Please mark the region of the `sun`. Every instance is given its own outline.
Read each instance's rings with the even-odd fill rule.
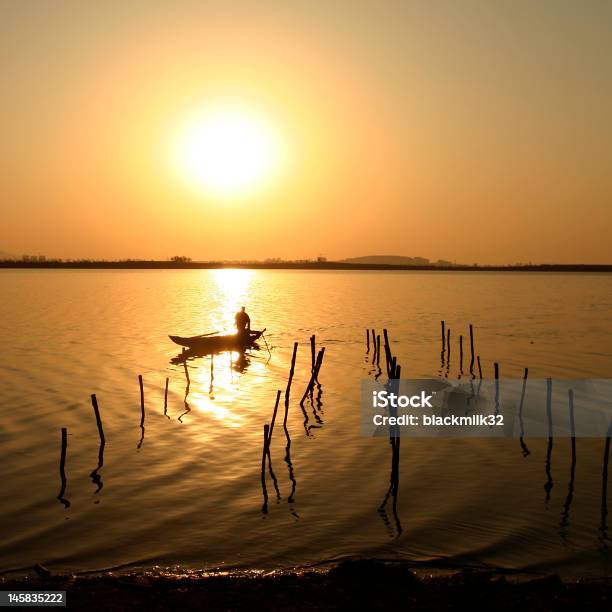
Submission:
[[[177,133],[172,150],[173,163],[177,172],[188,185],[215,197],[232,198],[248,196],[257,192],[279,172],[282,160],[281,149],[281,139],[271,123],[254,111],[228,106],[210,109],[186,120]]]

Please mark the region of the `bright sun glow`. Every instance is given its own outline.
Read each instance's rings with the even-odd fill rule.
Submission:
[[[228,198],[248,196],[257,191],[279,171],[282,159],[280,140],[275,130],[264,118],[252,112],[237,108],[225,107],[212,110],[188,120],[179,132],[173,150],[173,162],[178,173],[188,184],[214,196]]]

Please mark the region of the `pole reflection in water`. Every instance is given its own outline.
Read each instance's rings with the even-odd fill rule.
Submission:
[[[287,500],[290,505],[290,510],[293,516],[299,517],[292,505],[294,503],[297,483],[291,458],[291,438],[288,430],[287,423],[291,386],[294,374],[298,345],[297,341],[294,344],[289,376],[285,392],[284,405],[285,410],[284,412],[283,427],[287,442],[285,450],[285,455],[284,459],[288,468],[288,474],[291,485],[291,490]],[[368,331],[368,339],[369,337],[369,329]],[[369,341],[368,343],[368,351],[369,349]]]
[[[145,433],[145,428],[143,423],[141,422],[140,426],[141,432],[141,436],[138,443],[137,444],[137,449],[139,449],[141,448],[144,441]]]
[[[188,372],[187,361],[187,352],[185,348],[182,348],[181,358],[184,368],[185,375],[187,382],[187,388],[189,388],[190,381],[189,370]]]
[[[261,468],[261,484],[262,488],[263,502],[261,510],[265,516],[268,512],[268,495],[266,483],[266,467],[267,451],[268,439],[269,427],[266,423],[264,426],[263,441],[262,461]]]
[[[317,380],[316,385],[317,393],[315,398],[316,408],[317,413],[322,413],[323,411],[323,403],[322,399],[323,393],[323,388],[321,383]],[[323,422],[321,419],[321,423]]]
[[[309,396],[309,401],[310,405],[316,424],[311,425],[310,429],[323,427],[323,420],[319,413],[322,409],[323,404],[322,401],[322,386],[317,380],[316,385],[317,392],[315,398],[314,392],[314,388],[310,391]]]
[[[61,487],[59,492],[57,498],[64,506],[66,508],[70,508],[70,501],[64,497],[67,485],[67,480],[65,472],[65,468],[67,449],[67,428],[61,428],[61,450],[59,470],[61,482]]]
[[[105,443],[104,441],[100,441],[98,456],[98,463],[95,469],[89,474],[93,484],[97,486],[95,494],[102,490],[103,486],[101,475],[99,474],[99,470],[103,467],[104,463],[104,453]]]
[[[272,439],[276,417],[281,395],[281,391],[279,389],[277,392],[275,404],[272,419],[270,424],[267,445],[267,458],[270,475],[272,479],[277,498],[277,504],[280,503],[281,497],[277,479],[273,470],[272,465],[270,448],[271,448]]]
[[[312,390],[308,396],[313,415],[315,421],[313,424],[308,413],[302,402],[300,403],[300,407],[304,416],[303,425],[307,436],[310,436],[313,429],[317,429],[322,427],[323,421],[318,412],[317,408],[314,403],[313,399]],[[319,392],[317,396],[318,407],[320,410],[322,403],[320,400],[321,392]]]
[[[551,493],[553,486],[551,463],[553,444],[553,433],[552,410],[552,379],[548,378],[546,381],[547,387],[546,411],[548,426],[548,438],[546,459],[545,466],[545,470],[547,478],[544,488],[546,493],[545,500],[546,502],[550,501]]]
[[[469,415],[474,409],[471,405],[473,400],[477,399],[478,393],[474,384],[474,380],[472,377],[470,380],[470,394],[466,400],[466,406],[465,415]]]
[[[274,489],[276,494],[277,504],[279,504],[281,499],[280,488],[279,490],[278,480],[273,470],[270,453],[269,446],[268,444],[267,458],[268,466],[269,473],[272,480]]]
[[[374,379],[377,380],[382,374],[382,369],[380,365],[381,364],[377,364],[374,373]]]
[[[399,426],[395,425],[389,425],[389,441],[391,448],[391,466],[389,487],[385,496],[379,507],[378,511],[385,525],[389,530],[392,537],[397,538],[402,534],[402,528],[398,512],[399,469],[400,447]],[[394,358],[391,375],[388,385],[393,393],[399,394],[399,381],[401,374],[401,366],[397,365]],[[386,507],[390,498],[392,501],[391,507],[393,520],[393,526],[387,515]],[[389,416],[393,417],[397,417],[397,407],[391,406],[389,410]]]
[[[609,539],[607,531],[607,517],[608,513],[607,504],[608,469],[610,450],[610,445],[612,434],[612,417],[609,422],[607,433],[604,446],[604,451],[602,471],[602,482],[601,505],[601,520],[599,529],[600,533],[600,540],[603,546],[607,547]]]
[[[179,422],[183,423],[183,420],[182,420],[184,416],[191,412],[191,408],[188,402],[188,398],[190,387],[189,382],[186,386],[185,394],[184,399],[184,405],[185,409],[183,413],[182,413],[176,418]]]
[[[528,374],[528,368],[524,368],[524,374],[521,395],[519,406],[519,413],[520,435],[520,445],[523,456],[526,457],[531,454],[524,440],[524,436],[525,432],[524,429],[523,410],[525,397],[526,393],[526,389]]]
[[[137,445],[137,449],[140,449],[143,443],[145,434],[145,426],[144,428],[145,416],[144,392],[142,375],[139,375],[140,398],[141,408],[141,422],[140,420],[141,437]]]
[[[183,347],[181,356],[184,368],[186,380],[186,386],[184,400],[185,411],[176,419],[182,423],[182,418],[191,411],[191,409],[187,400],[189,394],[190,388],[190,378],[188,369],[187,364],[187,358],[186,351]]]
[[[92,393],[91,399],[99,435],[100,440],[98,456],[98,462],[97,467],[89,474],[92,481],[97,487],[95,493],[98,493],[103,487],[102,480],[99,471],[103,466],[104,458],[105,438],[101,418],[97,401],[96,395]]]
[[[316,362],[311,374],[309,382],[300,402],[300,407],[304,417],[303,425],[307,436],[309,436],[312,429],[320,428],[324,423],[319,413],[322,409],[322,387],[318,377],[322,364],[326,347],[322,347],[317,356]],[[312,412],[316,423],[310,424],[310,418],[307,411],[304,407],[304,403],[308,397]],[[317,388],[317,407],[315,407],[314,394],[315,385]]]
[[[390,483],[386,494],[380,506],[378,511],[384,523],[388,529],[392,537],[396,538],[400,536],[402,532],[402,528],[398,513],[398,509],[397,504],[398,500],[399,478],[400,437],[390,437],[391,457]],[[390,497],[392,500],[391,508],[394,525],[392,526],[387,514],[386,507]]]
[[[290,504],[290,513],[297,518],[299,518],[299,516],[293,507],[297,485],[297,481],[295,477],[294,469],[291,458],[291,439],[286,424],[283,424],[287,442],[285,449],[285,454],[284,461],[286,462],[288,470],[288,476],[291,483],[291,489],[287,499],[288,504]]]
[[[499,369],[499,365],[496,361],[494,364],[495,394],[495,409],[494,414],[497,416],[500,412],[500,392]]]
[[[213,396],[214,389],[213,384],[214,386],[214,354],[211,354],[210,378],[209,392],[209,396],[213,399],[214,399],[214,394]]]
[[[165,386],[164,405],[164,416],[165,416],[169,419],[171,418],[170,417],[167,413],[168,393],[169,378],[167,376],[166,378]]]
[[[568,389],[570,431],[571,435],[571,456],[570,479],[568,486],[568,492],[563,507],[560,524],[562,537],[565,537],[566,533],[566,529],[569,525],[569,517],[571,504],[573,500],[576,463],[576,441],[575,432],[574,409],[574,394],[572,389]]]

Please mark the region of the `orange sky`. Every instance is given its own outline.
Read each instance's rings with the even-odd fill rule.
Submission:
[[[324,255],[332,259],[368,254],[401,254],[470,263],[559,262],[612,263],[612,116],[612,3],[595,2],[362,2],[237,2],[230,3],[112,1],[96,7],[79,2],[47,3],[25,0],[0,7],[1,82],[0,115],[0,180],[2,184],[0,251],[16,254],[37,253],[66,258],[164,258],[181,253],[197,259],[303,258]],[[265,118],[283,141],[283,165],[262,187],[235,197],[219,197],[181,181],[171,163],[171,147],[182,124],[212,106],[237,106]]]

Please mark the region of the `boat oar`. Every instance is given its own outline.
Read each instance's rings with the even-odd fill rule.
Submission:
[[[264,334],[262,331],[261,337],[263,338],[266,345],[267,350],[270,355],[271,355],[271,352]]]
[[[206,334],[202,334],[198,336],[195,337],[197,338],[201,338],[217,334],[220,332],[216,331],[215,332],[211,332]]]

